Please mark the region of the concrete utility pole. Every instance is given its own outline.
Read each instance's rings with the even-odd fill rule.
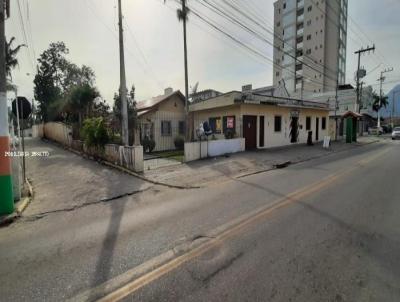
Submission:
[[[382,87],[384,79],[386,78],[382,75],[389,72],[391,72],[395,69],[391,68],[388,68],[383,71],[381,71],[381,75],[378,81],[380,81],[380,92],[379,105],[377,114],[378,120],[378,135],[379,133],[379,127],[381,126],[380,115],[380,110],[382,105],[383,91]]]
[[[128,111],[127,94],[126,81],[125,64],[124,51],[123,28],[123,20],[121,0],[118,0],[119,16],[119,40],[120,62],[120,91],[121,111],[122,121],[121,125],[122,135],[122,142],[125,146],[129,145],[129,140],[128,117]]]
[[[182,11],[184,15],[183,20],[183,24],[184,46],[184,57],[185,79],[185,102],[186,124],[186,141],[190,141],[191,139],[192,134],[190,129],[194,129],[194,120],[192,124],[193,125],[189,125],[189,94],[188,73],[188,69],[187,48],[187,31],[186,27],[187,19],[187,13],[186,0],[181,0],[182,7]]]
[[[359,114],[361,110],[360,101],[361,103],[360,96],[360,68],[361,58],[361,54],[372,51],[375,51],[375,45],[373,45],[373,47],[366,46],[368,47],[365,49],[362,48],[354,53],[358,55],[358,60],[357,77],[357,100],[358,112]]]
[[[10,214],[14,211],[13,188],[11,172],[11,157],[6,156],[6,152],[10,152],[10,138],[9,134],[8,111],[6,92],[6,66],[5,33],[6,1],[1,0],[0,3],[0,193],[0,215]]]

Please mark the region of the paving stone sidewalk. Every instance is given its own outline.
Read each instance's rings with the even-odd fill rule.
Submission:
[[[183,186],[206,186],[213,183],[222,182],[226,180],[269,170],[274,169],[274,165],[288,161],[292,163],[297,163],[316,158],[362,146],[377,141],[377,137],[361,137],[357,143],[353,144],[347,144],[343,142],[333,142],[329,149],[324,149],[320,143],[313,146],[299,145],[263,150],[251,151],[233,154],[228,157],[209,158],[171,167],[165,167],[149,171],[145,171],[145,177],[154,181]]]

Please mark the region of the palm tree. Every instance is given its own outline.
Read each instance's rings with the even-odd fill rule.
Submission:
[[[374,101],[372,106],[373,110],[377,112],[383,107],[385,107],[386,108],[389,103],[388,102],[388,97],[386,96],[381,96],[374,92],[373,95],[373,97]]]
[[[11,79],[12,78],[11,71],[16,67],[19,65],[17,57],[18,52],[19,52],[22,47],[26,47],[26,45],[24,44],[19,45],[14,48],[12,48],[12,46],[15,40],[15,37],[12,37],[9,42],[5,41],[6,53],[6,72],[7,76]]]
[[[188,15],[190,11],[186,4],[187,0],[181,0],[182,7],[179,9],[177,9],[177,16],[178,20],[183,22],[183,27],[184,49],[184,57],[185,79],[185,103],[186,125],[186,132],[185,130],[186,141],[190,141],[191,137],[191,133],[189,125],[189,118],[188,101],[189,97],[188,76],[188,71],[187,48],[187,33],[186,26],[188,19]],[[164,0],[165,4],[166,0]]]

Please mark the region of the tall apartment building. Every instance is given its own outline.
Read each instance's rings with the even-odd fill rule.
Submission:
[[[290,95],[297,95],[324,92],[335,89],[337,76],[339,85],[345,84],[346,64],[347,18],[348,0],[278,0],[274,4],[274,86],[284,83]]]

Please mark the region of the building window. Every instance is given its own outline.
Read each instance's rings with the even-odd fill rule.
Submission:
[[[306,117],[306,131],[312,130],[311,129],[311,117]]]
[[[211,129],[213,133],[217,134],[221,134],[222,132],[222,128],[221,119],[220,117],[216,117],[214,118],[209,118],[209,124]]]
[[[236,124],[236,120],[235,116],[224,116],[223,119],[223,133],[226,134],[227,132],[227,130],[235,132]]]
[[[310,55],[311,53],[311,49],[307,49],[306,52],[307,55]]]
[[[178,128],[179,126],[179,135],[184,135],[185,133],[185,122],[183,121],[179,121]]]
[[[172,132],[171,121],[161,121],[161,135],[164,136],[171,136],[172,134]]]
[[[283,4],[283,9],[286,9],[286,3]]]
[[[280,116],[275,116],[274,119],[274,131],[277,132],[281,132],[282,124],[281,126],[282,122],[282,117]]]
[[[311,24],[311,20],[308,20],[307,22],[307,26],[310,26]]]
[[[279,77],[280,75],[279,71],[276,72],[276,77]]]
[[[322,120],[322,130],[326,130],[326,117],[323,117]]]
[[[308,12],[311,12],[312,10],[312,6],[309,6],[307,9]]]
[[[311,40],[311,35],[307,35],[307,40]]]

